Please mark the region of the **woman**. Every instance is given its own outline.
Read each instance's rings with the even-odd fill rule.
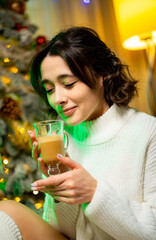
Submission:
[[[1,202],[0,209],[4,219],[12,222],[13,229],[24,239],[63,239],[90,240],[156,240],[156,138],[156,118],[139,112],[127,106],[136,93],[136,81],[130,76],[127,66],[123,65],[111,50],[104,44],[93,30],[85,27],[74,27],[60,33],[53,38],[44,49],[35,56],[31,65],[31,74],[32,84],[36,91],[42,96],[52,109],[54,115],[58,115],[64,120],[69,137],[68,155],[65,157],[58,154],[58,158],[62,165],[60,174],[48,178],[47,171],[47,167],[39,156],[38,143],[33,132],[29,132],[33,145],[33,156],[39,163],[41,170],[47,177],[32,183],[32,190],[38,190],[46,193],[44,208],[43,220],[38,217],[24,206],[10,202]],[[15,214],[19,208],[20,215]],[[20,216],[24,216],[22,222]]]

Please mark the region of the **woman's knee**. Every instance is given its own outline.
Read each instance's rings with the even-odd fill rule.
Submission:
[[[44,238],[48,240],[57,240],[65,240],[64,236],[62,235],[55,229],[49,224],[46,222],[38,215],[30,209],[24,205],[15,201],[11,200],[7,200],[3,201],[0,201],[0,211],[3,211],[13,219],[17,225],[22,235],[25,240],[29,239],[34,240],[38,239],[39,240]]]
[[[1,239],[16,239],[21,240],[22,238],[22,236],[20,230],[18,226],[14,220],[14,219],[10,216],[14,214],[8,214],[11,213],[11,208],[12,202],[8,201],[0,201],[0,231]],[[14,202],[13,205],[15,205]],[[8,205],[8,209],[7,207]]]
[[[22,204],[17,202],[13,200],[3,200],[1,201],[0,202],[0,210],[4,212],[10,216],[11,216],[11,217],[15,215],[16,217],[19,213],[19,211],[22,207]]]

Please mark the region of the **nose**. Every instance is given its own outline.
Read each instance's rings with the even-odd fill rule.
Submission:
[[[58,105],[63,105],[67,103],[67,97],[63,88],[59,87],[57,88],[55,88],[54,99],[55,104]]]

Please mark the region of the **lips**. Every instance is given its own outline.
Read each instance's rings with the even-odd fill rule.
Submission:
[[[76,107],[66,108],[68,109],[63,109],[62,113],[64,116],[68,116],[72,115],[75,111],[77,107],[75,106]]]

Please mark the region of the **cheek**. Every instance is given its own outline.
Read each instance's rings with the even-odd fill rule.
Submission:
[[[48,102],[50,106],[56,110],[56,107],[54,103],[54,98],[51,96],[47,96]]]

